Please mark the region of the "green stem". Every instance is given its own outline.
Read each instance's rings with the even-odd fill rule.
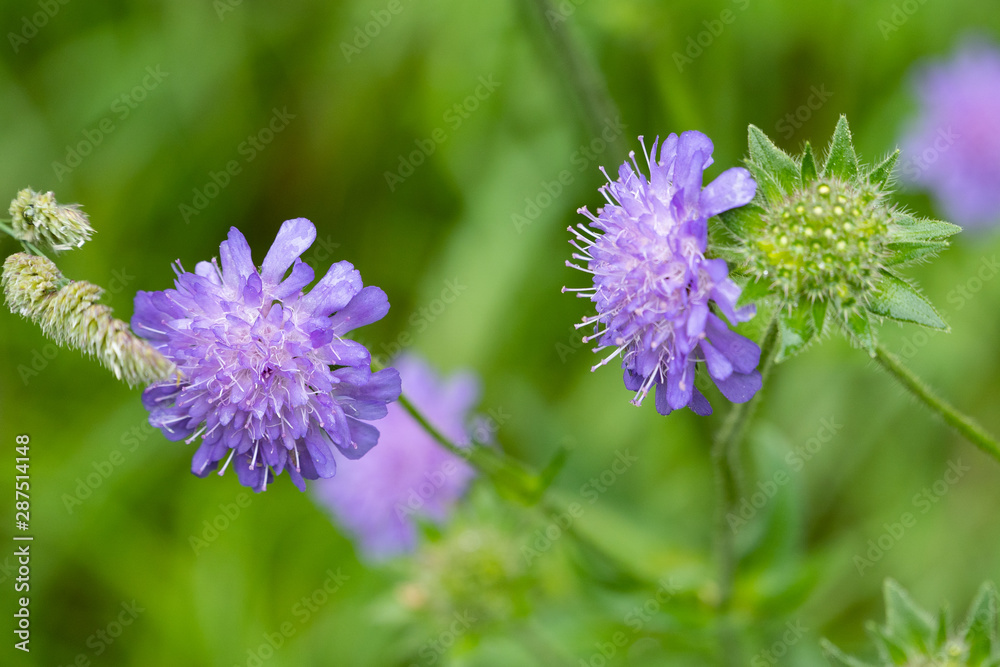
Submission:
[[[400,395],[399,404],[443,447],[455,455],[464,459],[504,489],[514,494],[517,499],[527,505],[532,505],[538,502],[542,489],[539,476],[531,472],[526,466],[496,449],[473,443],[466,447],[458,446],[436,428],[405,395]]]
[[[718,519],[716,542],[719,570],[719,606],[722,611],[727,610],[731,601],[735,569],[734,535],[725,518],[737,504],[739,491],[739,476],[738,451],[754,410],[763,392],[763,387],[749,402],[735,405],[730,411],[715,441],[712,454],[718,484],[720,513]],[[777,349],[779,308],[775,312],[763,337],[759,370],[765,382],[772,368]]]
[[[762,387],[749,402],[735,405],[730,411],[713,445],[712,459],[715,470],[718,496],[718,510],[715,543],[719,582],[718,610],[720,615],[722,651],[732,665],[738,664],[735,633],[729,624],[728,615],[732,599],[737,560],[735,549],[734,533],[728,523],[727,516],[737,510],[740,479],[739,448],[764,389]],[[762,383],[766,381],[774,362],[779,337],[778,324],[781,308],[777,307],[762,338],[761,359],[758,367],[762,378]]]
[[[548,43],[551,59],[557,63],[562,72],[561,80],[566,83],[571,93],[577,98],[581,115],[588,128],[591,137],[600,135],[609,123],[614,123],[620,114],[608,91],[603,77],[583,51],[564,25],[566,19],[550,0],[524,0],[525,8],[535,16],[536,32],[549,35],[539,39]],[[620,136],[615,136],[611,143],[616,154],[624,155],[627,149]],[[551,17],[562,17],[561,21],[553,22]]]
[[[547,518],[563,512],[564,508],[560,507],[543,497],[547,484],[543,476],[532,472],[523,464],[498,450],[473,443],[467,447],[459,447],[433,425],[407,397],[401,395],[399,401],[403,408],[443,447],[453,454],[466,460],[492,481],[499,490],[511,493],[520,503],[537,511]],[[651,587],[659,585],[589,537],[585,535],[574,526],[564,529],[581,547],[599,556],[629,582]]]
[[[881,366],[896,378],[908,390],[956,431],[981,450],[1000,462],[1000,444],[990,434],[971,418],[961,413],[945,400],[937,395],[932,389],[883,346],[879,344],[876,348],[875,358]]]

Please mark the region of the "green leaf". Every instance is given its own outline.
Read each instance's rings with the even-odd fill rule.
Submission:
[[[751,124],[748,129],[748,137],[750,160],[767,170],[773,177],[775,181],[783,190],[785,194],[790,194],[796,189],[800,182],[800,175],[799,168],[791,157],[775,145],[765,133],[755,126]]]
[[[779,320],[780,343],[776,359],[778,363],[782,362],[804,350],[813,340],[817,334],[811,305],[799,303],[790,313],[783,313]]]
[[[845,654],[838,648],[828,640],[824,638],[820,642],[822,647],[828,658],[831,658],[848,667],[875,667],[869,663],[863,662]]]
[[[961,227],[942,221],[933,220],[926,218],[917,218],[908,214],[897,214],[893,219],[894,226],[890,230],[890,235],[893,241],[939,241],[947,238],[961,231]]]
[[[902,640],[908,645],[917,648],[926,655],[931,654],[935,636],[935,625],[933,617],[917,605],[907,592],[899,583],[892,579],[886,579],[884,586],[884,591],[886,611],[886,625],[893,635]]]
[[[969,648],[969,655],[968,664],[977,665],[991,656],[993,646],[997,639],[997,608],[998,604],[997,591],[992,583],[988,582],[983,584],[970,608],[965,625],[965,641]]]
[[[927,299],[912,286],[901,279],[887,272],[883,272],[883,277],[877,287],[875,294],[869,304],[869,310],[875,314],[905,322],[909,322],[947,331],[949,328]]]
[[[737,307],[741,307],[745,305],[752,304],[772,296],[772,284],[765,280],[749,280],[743,287],[739,298],[737,302]]]
[[[717,216],[725,228],[734,236],[741,239],[751,237],[764,226],[763,215],[764,209],[753,204],[749,204],[744,206],[726,211]]]
[[[757,192],[762,195],[768,202],[779,202],[785,197],[784,190],[776,179],[764,166],[757,163],[747,158],[745,165],[757,183]]]
[[[738,272],[746,258],[742,243],[734,241],[734,236],[728,228],[721,220],[718,215],[709,220],[708,233],[708,246],[712,257],[724,259],[730,267],[731,272]]]
[[[847,315],[842,321],[845,331],[852,341],[857,345],[868,352],[870,356],[875,357],[875,347],[876,343],[874,333],[872,329],[870,319],[866,311],[859,311]]]
[[[827,160],[822,174],[827,177],[833,176],[848,180],[855,178],[858,173],[858,163],[848,123],[845,115],[841,115],[834,132],[828,152]]]
[[[891,175],[900,154],[899,148],[891,154],[879,165],[870,173],[868,179],[870,184],[880,187],[885,186]]]
[[[935,653],[939,652],[948,642],[949,630],[951,626],[951,617],[947,606],[943,606],[939,612],[934,644],[934,649]]]
[[[824,327],[827,308],[827,302],[822,300],[814,302],[811,306],[812,316],[817,335],[822,334]]]
[[[805,186],[817,179],[817,168],[811,144],[807,140],[802,156],[800,170],[800,177],[802,185]]]
[[[886,245],[891,254],[885,260],[886,266],[899,266],[930,258],[938,254],[950,245],[945,241],[932,241],[928,242],[914,241],[905,242],[893,242]]]
[[[905,665],[909,663],[906,648],[890,633],[888,628],[881,628],[872,622],[867,622],[866,628],[878,648],[880,656],[884,662],[890,665]]]
[[[539,474],[539,497],[547,491],[555,479],[562,470],[569,457],[569,451],[566,446],[560,445],[550,460]]]

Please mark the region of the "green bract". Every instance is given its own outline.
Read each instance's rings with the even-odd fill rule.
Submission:
[[[997,637],[997,591],[993,583],[985,583],[980,589],[962,625],[956,629],[951,627],[950,616],[946,609],[935,616],[919,607],[897,582],[887,579],[884,588],[887,624],[880,626],[870,622],[867,629],[877,647],[879,659],[875,665],[900,665],[910,667],[992,667],[1000,666],[1000,644]],[[832,663],[856,667],[871,667],[872,664],[846,655],[828,641],[823,640],[823,646]]]
[[[777,361],[785,359],[804,349],[824,331],[828,321],[840,326],[855,343],[874,355],[876,338],[872,323],[887,318],[945,330],[949,328],[925,297],[898,273],[905,264],[928,259],[949,245],[946,239],[961,228],[945,222],[916,218],[895,207],[888,198],[890,177],[898,155],[898,150],[875,167],[859,165],[846,118],[842,116],[837,126],[821,168],[808,142],[801,156],[793,158],[777,147],[759,128],[750,125],[748,168],[757,182],[757,195],[751,204],[719,215],[724,227],[736,241],[722,254],[737,264],[737,273],[746,279],[742,302],[771,301],[779,309],[781,338]]]

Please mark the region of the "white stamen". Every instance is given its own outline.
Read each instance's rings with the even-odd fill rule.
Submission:
[[[236,448],[230,450],[230,453],[225,462],[222,468],[219,470],[218,475],[222,476],[227,468],[235,453],[236,453]]]

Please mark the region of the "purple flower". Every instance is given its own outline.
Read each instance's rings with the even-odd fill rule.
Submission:
[[[318,502],[331,511],[338,523],[355,536],[362,551],[369,558],[379,560],[413,550],[417,537],[415,517],[440,523],[446,519],[452,506],[465,490],[475,473],[468,463],[441,447],[400,404],[391,404],[385,419],[381,422],[382,440],[380,446],[363,459],[342,465],[335,481],[323,482],[314,487]],[[427,364],[414,356],[403,356],[394,363],[400,374],[406,395],[431,423],[454,442],[468,444],[469,412],[479,399],[478,381],[469,374],[457,374],[445,380],[439,379]]]
[[[966,44],[950,61],[931,64],[918,69],[915,84],[921,111],[902,140],[903,180],[930,190],[945,216],[962,226],[980,226],[1000,222],[1000,51],[986,42]]]
[[[614,348],[592,371],[622,354],[625,386],[636,394],[632,401],[637,406],[655,384],[655,407],[661,415],[687,406],[700,415],[712,414],[710,404],[694,385],[696,362],[704,362],[712,379],[727,399],[736,402],[747,402],[761,386],[761,375],[756,371],[761,351],[755,343],[729,330],[726,322],[710,310],[710,301],[733,323],[753,317],[754,306],[735,308],[741,290],[729,279],[725,261],[705,258],[708,218],[751,201],[757,188],[747,169],[731,167],[703,189],[703,172],[712,162],[713,143],[701,132],[690,131],[667,137],[656,160],[658,139],[646,157],[650,172],[649,180],[639,170],[634,156],[620,167],[618,179],[600,188],[608,203],[594,216],[586,207],[579,210],[591,220],[589,228],[582,224],[570,229],[576,236],[574,258],[587,262],[586,268],[567,261],[567,265],[593,274],[593,287],[574,290],[596,303],[597,315],[586,318],[577,327],[595,324],[595,333],[583,341],[598,339],[597,351]]]
[[[198,263],[193,274],[176,265],[176,289],[137,293],[132,328],[178,367],[178,377],[148,386],[142,397],[152,424],[169,439],[191,442],[201,436],[201,444],[193,458],[192,471],[203,478],[226,457],[220,476],[231,461],[242,484],[260,492],[285,469],[300,491],[305,489],[304,479],[331,478],[337,470],[331,443],[348,459],[360,458],[376,445],[380,432],[368,422],[386,416],[386,404],[399,398],[400,380],[394,368],[371,373],[369,352],[363,345],[343,337],[349,331],[382,318],[390,308],[385,293],[375,286],[363,287],[360,275],[348,261],[336,262],[307,294],[302,290],[314,280],[313,270],[298,258],[315,240],[316,230],[311,222],[300,217],[283,223],[258,272],[245,237],[234,227],[220,247],[221,269],[216,261]]]

